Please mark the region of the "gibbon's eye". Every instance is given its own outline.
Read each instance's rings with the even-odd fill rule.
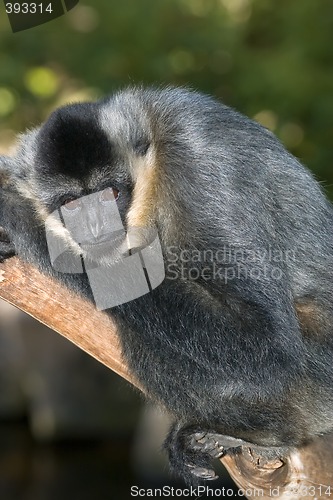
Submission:
[[[145,156],[147,153],[150,146],[150,144],[148,141],[146,142],[141,141],[135,144],[134,149],[135,153],[141,156]]]
[[[117,201],[119,197],[119,192],[117,189],[113,188],[110,187],[103,190],[100,194],[100,201],[104,202],[108,202]]]
[[[63,205],[63,207],[70,211],[74,211],[75,210],[81,206],[81,200],[79,199],[68,199]]]

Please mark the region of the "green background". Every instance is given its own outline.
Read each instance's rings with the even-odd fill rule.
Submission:
[[[314,171],[317,177],[332,194],[333,164],[333,0],[116,0],[83,1],[66,15],[36,28],[12,34],[3,5],[0,22],[0,150],[5,151],[17,132],[38,124],[55,107],[68,101],[94,99],[126,85],[140,83],[176,84],[189,86],[214,95],[251,117],[255,118],[273,130],[290,150]]]

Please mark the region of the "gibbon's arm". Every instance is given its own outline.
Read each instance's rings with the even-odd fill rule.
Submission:
[[[0,297],[56,331],[137,387],[140,388],[134,377],[130,374],[121,356],[116,330],[109,315],[99,311],[89,302],[71,292],[57,281],[40,273],[37,269],[15,257],[0,263]],[[262,489],[261,498],[286,498],[290,499],[322,497],[327,499],[333,492],[333,476],[332,472],[333,454],[333,433],[315,440],[309,445],[293,452],[282,461],[263,462],[260,456],[254,454],[250,448],[243,447],[241,453],[234,455],[225,455],[221,460],[234,480],[244,491],[248,490],[249,499],[255,495],[250,493],[255,489]],[[106,330],[108,335],[103,335]]]

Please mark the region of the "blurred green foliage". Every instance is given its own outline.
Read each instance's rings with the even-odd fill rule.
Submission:
[[[78,6],[65,16],[36,28],[12,34],[2,3],[0,15],[0,147],[3,151],[19,131],[37,124],[55,107],[69,101],[93,99],[128,84],[173,84],[186,85],[214,95],[272,129],[292,152],[310,167],[333,196],[333,0],[155,0],[81,0]]]

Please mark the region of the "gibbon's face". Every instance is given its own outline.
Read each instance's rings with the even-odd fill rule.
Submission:
[[[151,212],[147,213],[146,201],[149,196],[150,183],[154,170],[154,153],[149,133],[143,131],[142,124],[135,122],[135,115],[131,120],[119,114],[114,118],[114,126],[109,112],[99,103],[83,103],[66,106],[55,111],[41,128],[37,137],[36,174],[37,192],[41,202],[49,214],[60,210],[62,220],[74,241],[89,255],[100,261],[111,236],[115,246],[119,246],[124,239],[125,231],[130,228],[145,228],[152,225]],[[135,241],[131,246],[142,246],[143,242]],[[136,240],[138,240],[138,233],[136,229]]]

